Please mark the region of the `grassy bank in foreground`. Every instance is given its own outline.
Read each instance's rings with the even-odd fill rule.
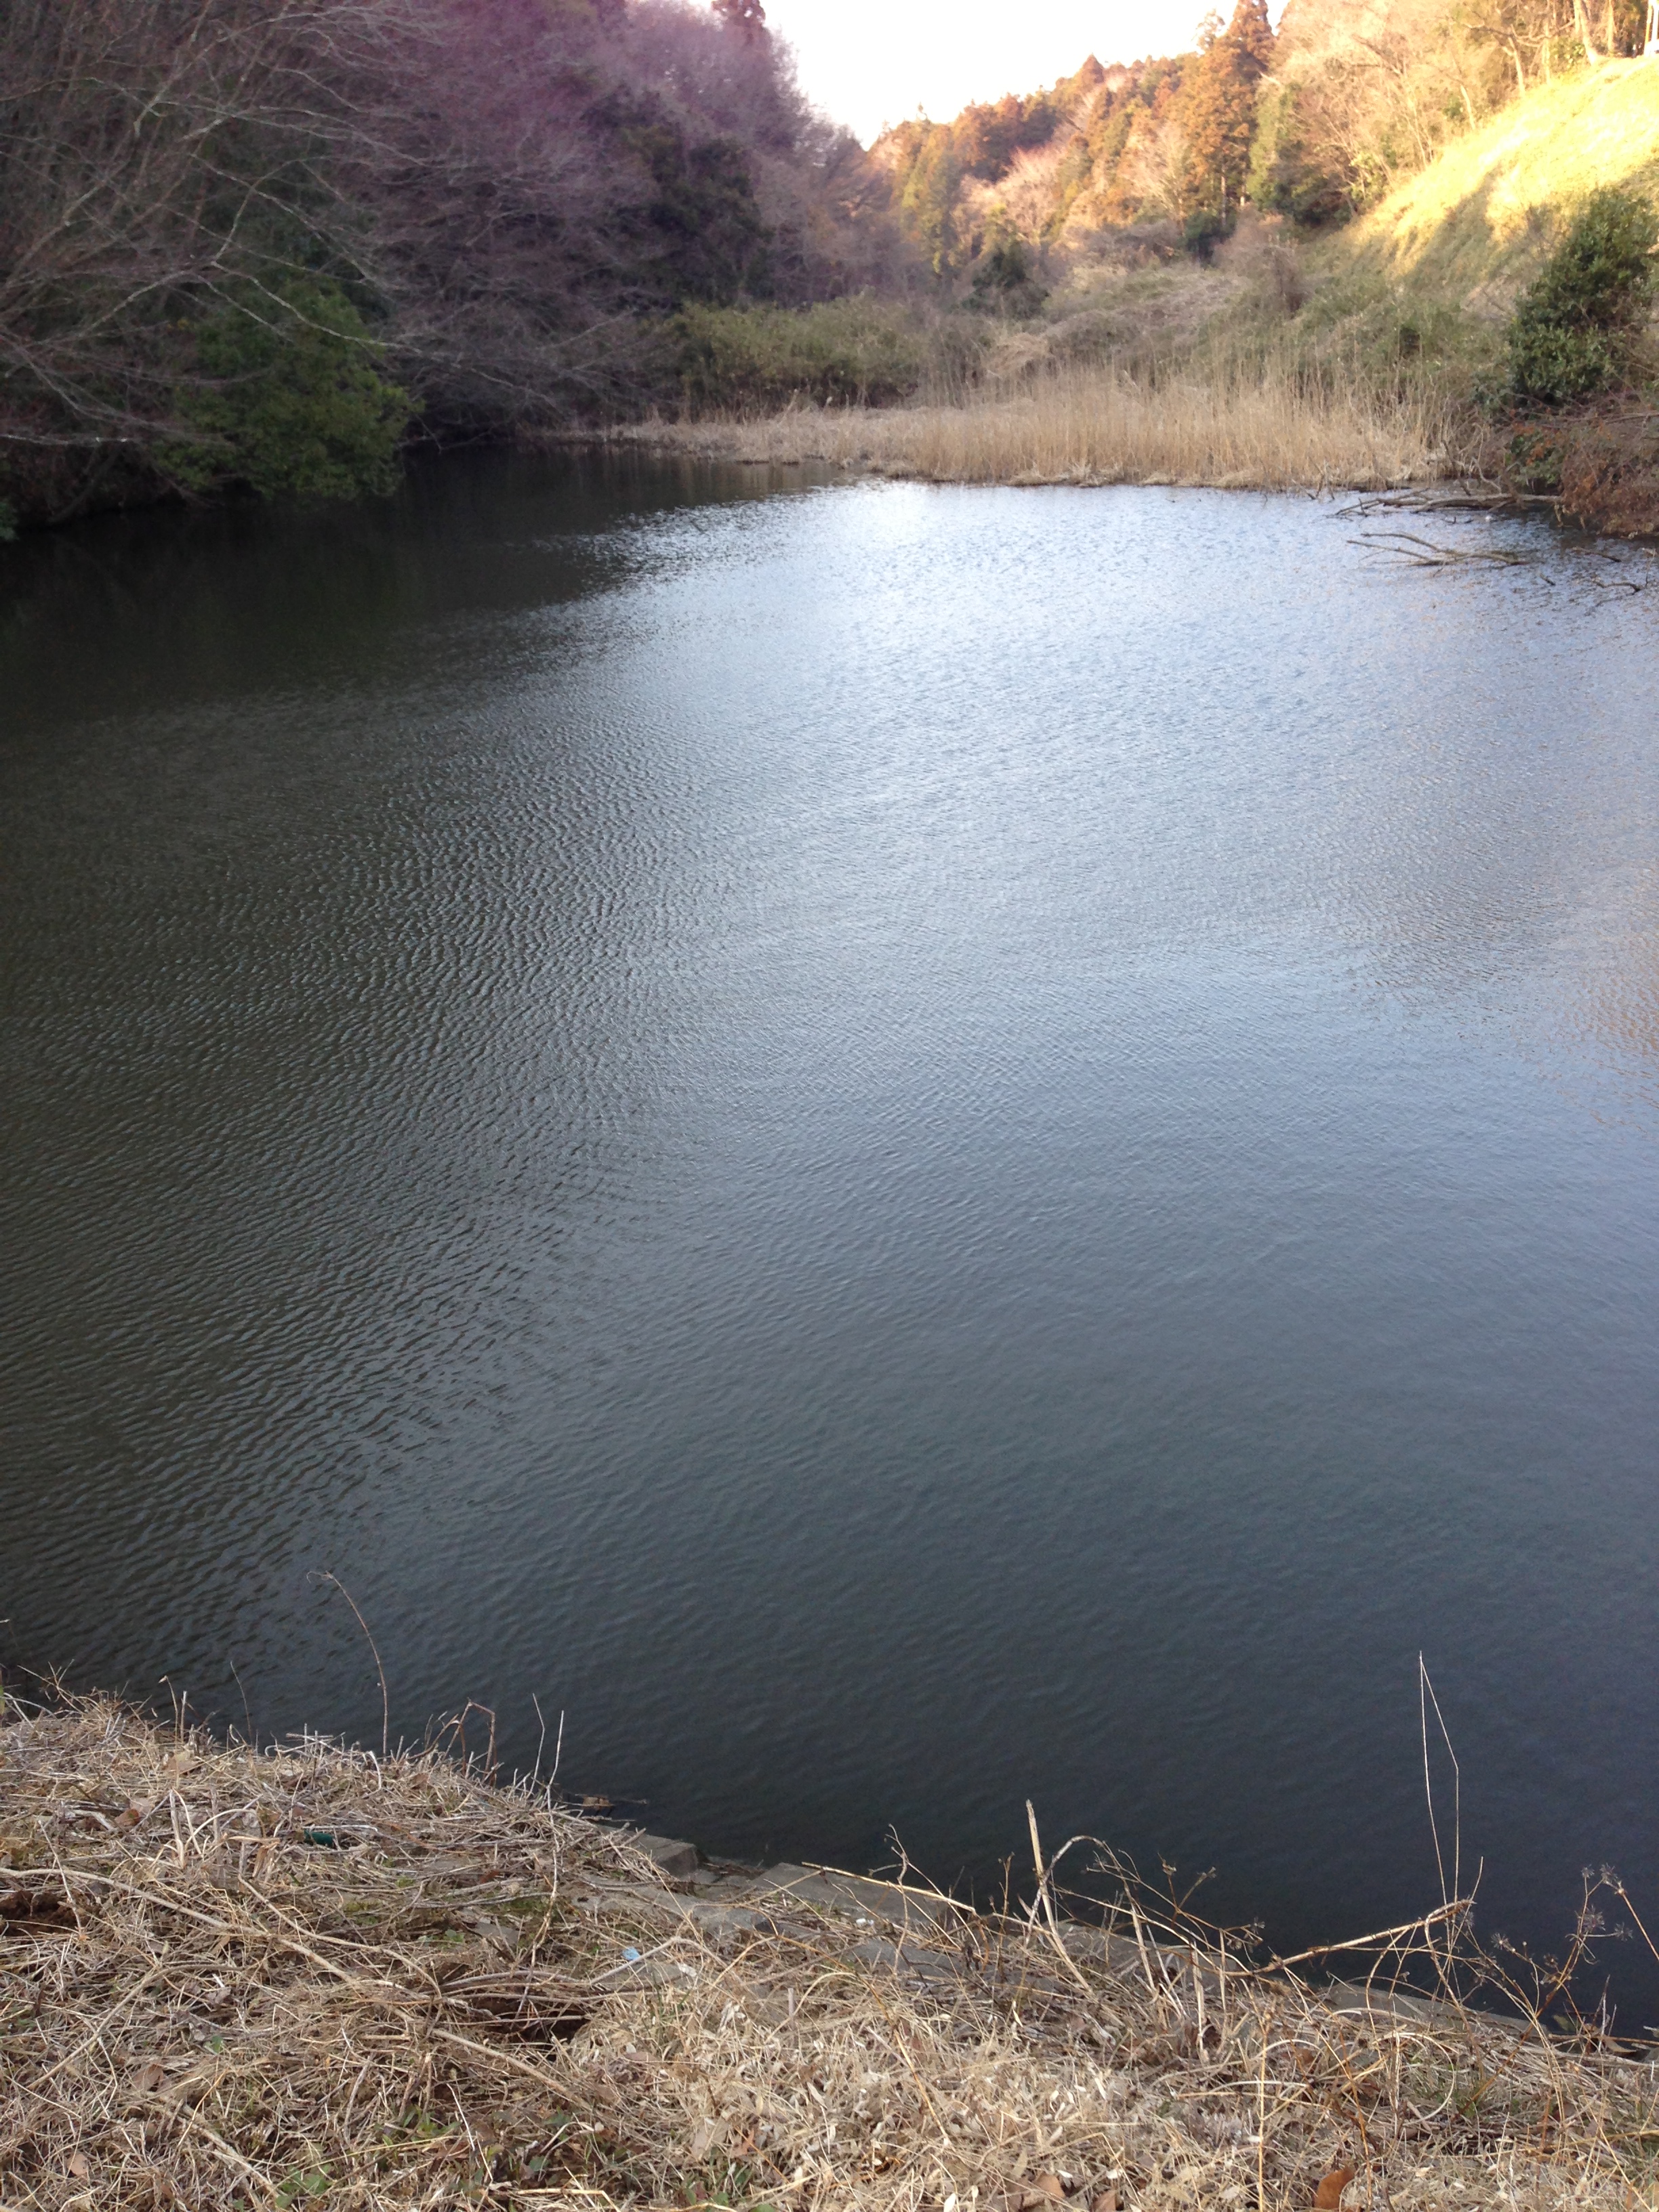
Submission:
[[[999,2212],[1193,2207],[1620,2206],[1652,2203],[1659,2091],[1654,2066],[1595,2038],[1389,1996],[1384,1980],[1322,1992],[1167,1911],[1164,1929],[1127,1899],[1116,1938],[1038,1913],[975,1913],[924,1898],[904,1934],[905,1892],[883,1913],[862,1885],[859,1916],[727,1882],[724,1905],[673,1883],[623,1837],[438,1751],[379,1759],[309,1739],[264,1753],[161,1727],[110,1702],[8,1715],[0,1735],[0,2189],[7,2207],[252,2209],[270,2206],[822,2206]],[[1379,1969],[1446,1934],[1435,1917],[1360,1955]]]
[[[984,353],[975,380],[935,380],[916,396],[887,404],[820,403],[807,395],[776,408],[713,407],[612,428],[598,440],[710,460],[828,465],[848,471],[954,483],[1054,484],[1158,483],[1267,489],[1399,489],[1454,483],[1493,504],[1537,501],[1584,528],[1628,538],[1659,536],[1659,449],[1645,258],[1635,237],[1631,300],[1576,298],[1569,267],[1589,216],[1575,225],[1502,331],[1406,301],[1377,283],[1330,284],[1291,323],[1263,323],[1261,277],[1178,271],[1142,284],[1132,305],[1141,313],[1188,319],[1177,343],[1133,327],[1121,309],[1109,335],[1122,343],[1106,358],[1079,358],[1081,315],[1049,328],[1006,331]],[[1646,203],[1630,202],[1628,228],[1653,228]],[[1189,297],[1209,287],[1206,317]],[[1522,372],[1547,386],[1541,398],[1528,389]]]

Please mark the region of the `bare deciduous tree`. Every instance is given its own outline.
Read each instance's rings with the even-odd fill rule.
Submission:
[[[169,452],[204,435],[191,392],[210,382],[198,335],[217,315],[251,318],[281,335],[319,297],[340,296],[333,341],[361,344],[412,393],[430,423],[491,424],[611,404],[640,381],[656,318],[682,298],[781,274],[786,289],[839,289],[896,252],[883,179],[850,139],[816,118],[797,89],[787,51],[756,24],[731,26],[681,0],[6,0],[0,10],[0,471],[38,509],[60,512],[153,477]]]

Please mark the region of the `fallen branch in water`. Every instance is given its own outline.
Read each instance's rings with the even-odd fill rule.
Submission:
[[[1367,532],[1347,542],[1362,550],[1393,556],[1411,566],[1425,568],[1485,565],[1511,567],[1532,565],[1540,557],[1535,550],[1489,545],[1464,548],[1441,545],[1406,532]]]

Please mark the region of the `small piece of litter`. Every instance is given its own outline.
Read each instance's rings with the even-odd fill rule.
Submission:
[[[642,1956],[637,1948],[630,1947],[625,1948],[623,1954],[624,1963],[637,1963]]]

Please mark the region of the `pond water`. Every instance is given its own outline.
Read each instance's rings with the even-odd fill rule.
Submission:
[[[306,1723],[380,1740],[380,1690],[332,1569],[374,1629],[399,1733],[477,1698],[526,1767],[564,1715],[561,1783],[625,1797],[651,1825],[732,1855],[881,1863],[890,1829],[935,1876],[985,1881],[1025,1844],[1025,1815],[1216,1878],[1208,1895],[1291,1946],[1398,1920],[1438,1900],[1423,1785],[1417,1667],[1425,1656],[1461,1764],[1463,1860],[1484,1860],[1481,1926],[1550,1945],[1570,1921],[1583,1865],[1611,1861],[1658,1911],[1659,1570],[1659,596],[1641,559],[1603,560],[1525,524],[1354,517],[1328,503],[1228,494],[845,486],[483,456],[426,471],[389,507],[343,516],[112,519],[0,556],[3,902],[0,1611],[14,1651],[270,1734]],[[1390,526],[1523,562],[1410,570],[1356,540]],[[1659,2019],[1659,1981],[1630,1945],[1607,1949],[1628,2022]]]

